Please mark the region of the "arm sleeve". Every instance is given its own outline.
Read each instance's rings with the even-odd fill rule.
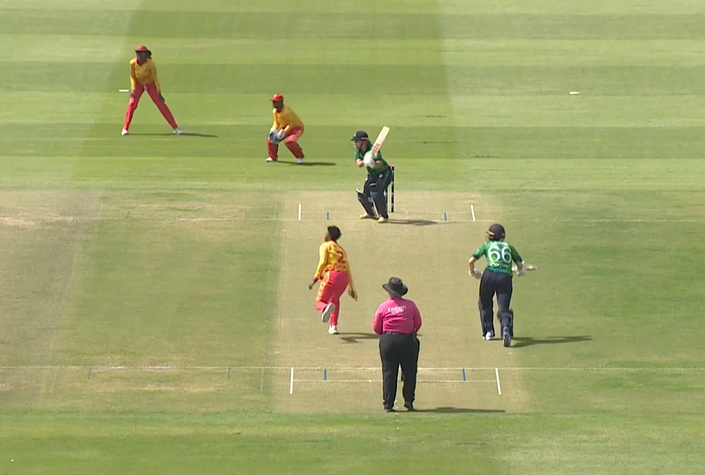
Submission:
[[[158,92],[161,94],[161,89],[160,84],[158,79],[156,66],[152,63],[151,72],[153,82]]]
[[[314,276],[315,279],[320,279],[320,278],[327,263],[327,247],[325,243],[320,246],[319,251],[319,263]]]
[[[347,271],[349,280],[348,287],[349,290],[354,290],[354,285],[353,278],[351,270],[349,260],[347,263]]]
[[[521,263],[524,261],[523,260],[516,249],[511,245],[510,246],[511,253],[512,255],[512,259],[513,259],[515,263]]]
[[[279,130],[279,123],[277,118],[276,109],[273,109],[272,116],[273,114],[273,123],[272,128],[276,130]]]
[[[476,258],[474,259],[478,259],[485,255],[486,250],[487,246],[487,243],[485,243],[476,250],[475,253],[471,256]]]
[[[131,91],[134,91],[137,85],[137,78],[135,72],[135,66],[134,62],[130,62],[130,75],[131,87]]]
[[[414,322],[414,331],[416,332],[421,328],[422,324],[422,320],[421,315],[419,309],[415,305],[415,313],[413,318]]]
[[[373,330],[376,334],[380,335],[382,334],[383,326],[382,313],[381,308],[378,308],[375,314],[374,320],[373,323]]]

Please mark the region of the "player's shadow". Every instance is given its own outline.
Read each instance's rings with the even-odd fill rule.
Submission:
[[[443,413],[452,414],[472,413],[481,414],[501,413],[505,413],[505,410],[497,409],[478,409],[468,408],[446,407],[439,407],[431,409],[417,409],[413,412]]]
[[[211,134],[197,133],[185,132],[181,135],[186,136],[198,137],[207,138],[216,138],[219,136],[217,135]]]
[[[374,333],[356,332],[351,332],[349,333],[339,333],[340,339],[348,343],[357,343],[361,340],[374,340],[379,339],[379,335]]]
[[[285,161],[279,161],[279,163],[290,165],[295,165],[303,167],[326,166],[335,166],[338,164],[334,162],[323,162],[303,161],[305,162],[301,164],[295,163],[297,162]]]
[[[403,225],[420,226],[426,226],[435,225],[439,223],[437,221],[420,219],[399,219],[391,217],[387,224]]]
[[[175,133],[132,133],[132,132],[128,135],[139,136],[175,136]],[[183,132],[182,136],[200,137],[205,138],[216,138],[219,136],[217,135],[197,133]]]
[[[591,341],[592,337],[588,335],[583,335],[579,336],[559,336],[542,338],[520,337],[516,337],[512,339],[512,347],[517,348],[526,347],[536,345],[551,344],[574,343],[587,341]]]

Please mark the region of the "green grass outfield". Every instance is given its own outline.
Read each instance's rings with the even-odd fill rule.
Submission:
[[[702,276],[705,272],[705,97],[701,91],[705,67],[705,4],[690,1],[466,0],[306,0],[299,2],[239,0],[0,0],[0,317],[0,474],[459,473],[488,474],[701,474],[705,459],[701,446],[705,414],[705,357],[702,352]],[[424,316],[416,414],[383,414],[376,342],[370,327],[374,308],[385,297],[379,285],[394,273],[405,279]],[[505,223],[509,239],[539,271],[515,283],[516,338],[511,349],[479,339],[475,280],[468,280],[466,262],[492,221]],[[397,210],[387,227],[360,220],[354,192],[365,176],[352,163],[349,136],[361,127],[374,135],[383,124],[392,128],[384,153],[397,168]],[[340,224],[359,289],[360,301],[343,300],[339,336],[329,336],[312,307],[313,293],[307,290],[325,225]],[[127,137],[120,136],[129,87],[128,62],[141,42],[151,47],[167,102],[187,135],[176,137],[145,95]],[[280,164],[266,165],[265,137],[271,123],[270,96],[279,91],[305,122],[306,166],[296,166],[284,147]]]

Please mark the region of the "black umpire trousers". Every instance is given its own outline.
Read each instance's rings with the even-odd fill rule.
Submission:
[[[396,398],[398,372],[401,365],[403,383],[403,395],[405,404],[413,404],[415,397],[415,393],[420,345],[416,333],[408,334],[386,332],[381,335],[379,344],[383,378],[383,400],[385,409],[392,409]]]
[[[479,300],[478,304],[483,333],[492,332],[494,335],[493,306],[493,299],[496,293],[497,299],[498,309],[497,313],[501,324],[508,327],[513,334],[513,328],[512,313],[510,309],[511,300],[513,289],[513,283],[512,276],[504,273],[496,272],[485,270],[482,275],[479,288]]]

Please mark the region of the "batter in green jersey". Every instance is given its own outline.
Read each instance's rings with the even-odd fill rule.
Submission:
[[[492,224],[487,232],[487,242],[477,249],[469,261],[469,271],[470,275],[481,280],[479,291],[479,300],[478,304],[483,335],[486,340],[492,340],[494,336],[493,300],[496,293],[497,298],[498,316],[501,326],[503,343],[505,347],[510,346],[513,335],[514,314],[510,306],[513,289],[513,277],[512,264],[516,263],[518,276],[523,276],[526,272],[522,258],[512,245],[504,241],[505,237],[505,228],[500,224]],[[487,265],[482,273],[475,269],[475,262],[483,256],[487,259]]]
[[[388,222],[387,204],[387,189],[393,179],[392,170],[379,150],[373,157],[374,161],[372,166],[366,165],[364,161],[366,154],[371,153],[372,145],[369,140],[368,134],[363,131],[357,131],[352,138],[354,146],[354,157],[356,164],[359,168],[366,167],[368,174],[367,178],[363,186],[363,190],[357,190],[358,199],[365,211],[365,214],[361,215],[361,219],[378,219],[379,224]],[[378,217],[375,213],[375,207],[377,211]]]

